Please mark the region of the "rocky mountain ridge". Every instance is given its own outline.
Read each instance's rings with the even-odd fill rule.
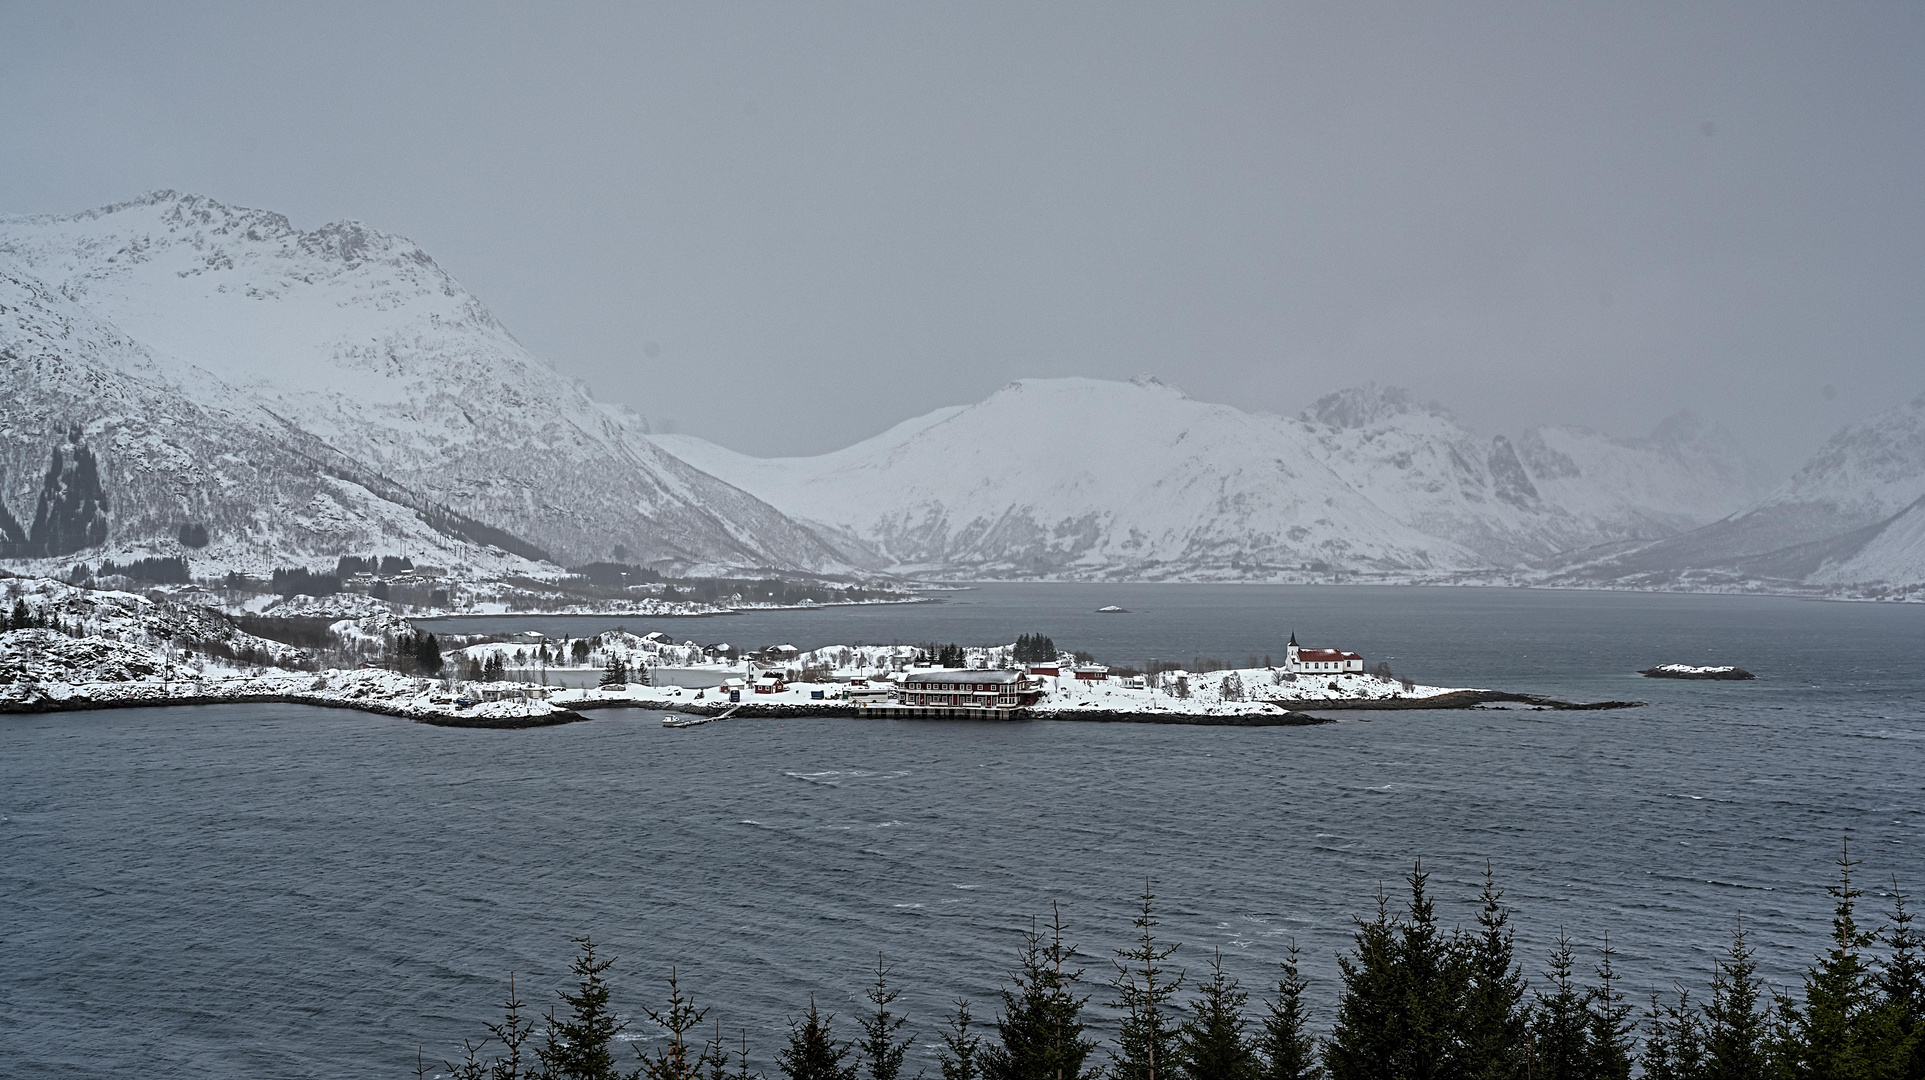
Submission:
[[[1577,547],[1648,542],[1700,525],[1757,498],[1759,472],[1722,433],[1688,416],[1672,418],[1647,439],[1625,440],[1573,428],[1533,428],[1515,442],[1474,436],[1440,406],[1418,403],[1404,390],[1368,385],[1329,395],[1295,418],[1259,415],[1195,401],[1152,378],[1123,382],[1074,378],[1018,381],[976,405],[939,410],[842,450],[812,458],[754,459],[689,436],[656,436],[657,444],[835,536],[851,558],[875,558],[896,569],[961,576],[1320,580],[1345,572],[1419,577],[1495,567],[1519,570]]]
[[[488,310],[414,243],[351,221],[300,231],[283,216],[170,192],[160,193],[71,216],[0,217],[0,362],[11,400],[0,405],[0,482],[14,518],[32,506],[53,448],[79,437],[97,458],[113,550],[164,552],[186,523],[207,529],[207,558],[243,565],[371,550],[405,550],[500,572],[541,559],[585,561],[612,556],[667,566],[846,570],[831,547],[772,508],[657,449],[634,414],[601,404],[522,347]],[[20,554],[51,554],[18,527]]]

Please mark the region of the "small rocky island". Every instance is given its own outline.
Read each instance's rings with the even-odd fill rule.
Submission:
[[[1742,668],[1734,666],[1697,666],[1678,664],[1666,664],[1640,670],[1639,674],[1649,678],[1732,681],[1752,680],[1756,678],[1754,674]]]

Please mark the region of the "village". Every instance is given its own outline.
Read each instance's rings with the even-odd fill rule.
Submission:
[[[1281,664],[1207,670],[1112,668],[1028,634],[1009,645],[834,645],[805,651],[785,642],[751,650],[618,629],[581,637],[548,637],[535,632],[441,639],[387,610],[289,633],[289,622],[237,620],[217,610],[157,595],[86,589],[47,578],[0,581],[9,624],[0,635],[0,713],[157,705],[280,701],[353,708],[452,726],[511,727],[571,722],[588,710],[649,707],[696,717],[811,714],[880,718],[1035,719],[1162,716],[1251,723],[1310,707],[1404,706],[1490,692],[1421,685],[1366,666],[1358,653],[1286,643]]]
[[[1238,668],[1199,658],[1194,671],[1151,663],[1144,670],[1105,666],[1086,653],[1058,650],[1046,636],[1024,634],[1008,645],[833,645],[805,651],[785,642],[751,650],[617,628],[590,636],[436,635],[388,610],[329,622],[240,618],[167,596],[82,588],[47,577],[0,579],[0,713],[54,712],[141,706],[286,702],[375,712],[450,727],[519,728],[576,722],[595,709],[660,709],[669,728],[729,717],[827,716],[876,719],[1082,720],[1267,726],[1327,722],[1303,710],[1482,708],[1618,708],[1632,702],[1577,704],[1505,691],[1418,684],[1347,650],[1301,647],[1291,633],[1279,664],[1254,659]]]
[[[450,650],[447,660],[463,673],[457,703],[523,699],[576,709],[628,705],[711,708],[744,705],[848,712],[869,717],[1041,717],[1080,712],[1253,716],[1319,703],[1406,700],[1454,692],[1365,671],[1364,658],[1355,652],[1300,647],[1292,634],[1280,666],[1194,672],[1176,668],[1151,671],[1117,670],[1064,651],[1053,660],[1016,660],[1017,646],[960,646],[941,665],[927,648],[910,645],[837,645],[806,651],[781,643],[746,652],[726,643],[675,642],[660,631],[639,635],[617,630],[586,638],[551,639],[532,632]]]

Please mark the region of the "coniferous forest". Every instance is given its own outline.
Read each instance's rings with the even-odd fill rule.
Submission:
[[[1146,886],[1125,947],[1109,958],[1091,958],[1071,945],[1060,909],[1021,935],[997,999],[983,1006],[958,997],[948,1015],[916,1027],[894,1007],[900,990],[880,956],[856,1017],[841,1021],[813,997],[796,1003],[784,1044],[772,1049],[776,1073],[787,1080],[911,1080],[905,1064],[912,1046],[932,1047],[939,1080],[1619,1080],[1925,1080],[1925,958],[1903,896],[1895,891],[1890,910],[1867,916],[1848,849],[1839,859],[1830,930],[1796,987],[1764,986],[1743,923],[1737,923],[1706,984],[1635,999],[1616,970],[1609,939],[1582,948],[1560,934],[1550,955],[1531,961],[1515,954],[1510,909],[1487,873],[1472,927],[1446,929],[1439,920],[1420,862],[1405,878],[1398,898],[1381,893],[1339,961],[1334,1015],[1316,1016],[1294,946],[1264,986],[1245,987],[1225,972],[1220,955],[1180,959],[1180,944],[1159,936],[1153,896]],[[767,1080],[751,1063],[749,1040],[695,1003],[671,968],[662,1006],[625,1018],[612,1007],[611,960],[584,936],[570,969],[574,982],[541,1011],[519,998],[511,976],[503,1013],[440,1069],[419,1060],[416,1073],[468,1080]],[[1118,1017],[1108,1028],[1088,1011],[1097,999]]]

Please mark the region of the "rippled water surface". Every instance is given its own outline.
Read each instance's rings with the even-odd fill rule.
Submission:
[[[1819,944],[1836,846],[1848,833],[1872,891],[1924,887],[1925,609],[1729,597],[1359,588],[996,586],[935,605],[621,622],[709,642],[1004,641],[1033,630],[1115,662],[1279,654],[1283,636],[1355,649],[1424,681],[1652,702],[1636,711],[1359,713],[1329,727],[1250,730],[1067,723],[735,721],[670,732],[655,712],[600,713],[589,723],[523,733],[444,730],[363,714],[289,706],[199,708],[0,718],[0,1059],[8,1076],[400,1076],[478,1030],[512,969],[530,1000],[546,999],[578,934],[591,931],[620,957],[617,1000],[628,1011],[653,1000],[668,966],[767,1062],[784,1018],[814,993],[845,1015],[878,951],[896,963],[914,1022],[926,1028],[957,993],[987,1004],[1021,927],[1055,902],[1100,977],[1147,873],[1190,966],[1218,947],[1246,985],[1263,986],[1291,939],[1305,946],[1325,1018],[1350,920],[1422,855],[1446,919],[1464,919],[1487,860],[1518,910],[1519,946],[1533,972],[1559,928],[1588,943],[1608,932],[1636,991],[1702,976],[1738,915],[1758,933],[1767,977],[1782,984]],[[1640,680],[1634,669],[1665,661],[1741,663],[1762,678],[1735,684]],[[549,631],[602,629],[610,620],[531,620]]]

